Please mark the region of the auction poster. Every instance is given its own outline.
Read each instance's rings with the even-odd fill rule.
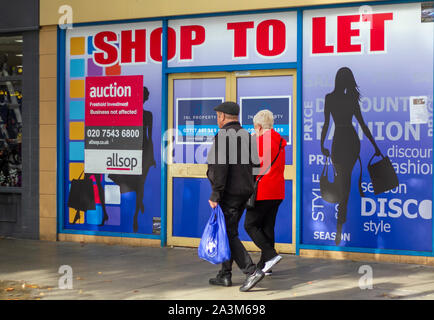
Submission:
[[[333,246],[423,251],[432,252],[433,144],[433,22],[425,22],[421,17],[422,8],[421,3],[413,3],[304,11],[303,20],[303,167],[301,243],[318,246]],[[385,165],[382,172],[395,173],[400,183],[391,189],[377,194],[374,190],[379,180],[371,177],[372,165],[389,161],[393,169]],[[382,177],[379,182],[386,183],[387,177]],[[335,197],[324,197],[327,192]],[[328,177],[324,173],[328,167]]]
[[[143,75],[132,76],[86,77],[85,83],[85,173],[108,173],[141,175],[142,171],[143,123]]]

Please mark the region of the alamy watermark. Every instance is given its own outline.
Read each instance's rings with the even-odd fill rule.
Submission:
[[[58,281],[58,288],[61,289],[73,289],[73,271],[71,266],[67,265],[61,265],[58,270],[58,273],[61,274],[61,275]]]
[[[58,12],[59,14],[63,14],[59,17],[58,24],[60,29],[71,29],[73,28],[72,23],[73,25],[73,10],[71,6],[67,5],[63,5],[59,7]]]
[[[177,163],[219,164],[217,165],[234,164],[253,164],[253,175],[261,174],[259,154],[261,154],[261,158],[263,167],[267,168],[272,161],[270,152],[272,143],[271,135],[264,135],[261,146],[257,147],[256,136],[252,135],[246,130],[224,129],[219,129],[217,136],[202,136],[196,135],[194,125],[187,125],[187,130],[184,132],[172,128],[168,129],[163,135],[163,142],[165,146],[163,153],[163,160],[166,164]],[[189,144],[181,142],[177,138],[182,136],[188,141],[194,141]],[[194,143],[196,137],[200,138],[200,142]],[[191,132],[192,134],[186,137],[185,132]]]
[[[359,267],[358,272],[359,274],[363,274],[359,279],[358,283],[361,290],[364,290],[369,289],[369,290],[373,289],[373,270],[371,266],[367,265],[363,265]]]

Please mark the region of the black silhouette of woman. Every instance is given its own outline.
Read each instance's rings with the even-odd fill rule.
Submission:
[[[337,71],[334,90],[325,97],[324,115],[325,120],[321,136],[321,151],[326,157],[330,156],[329,150],[324,147],[324,142],[328,131],[331,115],[335,124],[335,129],[332,144],[331,153],[331,159],[336,171],[335,183],[339,186],[340,194],[340,198],[337,217],[337,228],[335,242],[338,246],[341,240],[342,226],[346,222],[347,214],[347,207],[351,189],[351,178],[353,169],[360,153],[360,141],[357,133],[352,124],[352,119],[354,115],[361,127],[363,132],[375,148],[375,155],[380,156],[381,152],[374,139],[362,116],[360,106],[360,94],[359,89],[352,72],[348,67],[343,67]]]
[[[156,167],[156,163],[154,158],[154,154],[152,138],[153,116],[150,111],[143,110],[143,139],[142,162],[142,175],[125,175],[109,174],[109,178],[115,183],[120,186],[120,192],[123,193],[132,192],[132,191],[136,192],[136,205],[133,226],[133,231],[137,233],[138,227],[138,222],[137,220],[139,211],[144,212],[143,195],[144,197],[144,186],[147,175],[150,168],[152,166]],[[143,89],[143,104],[149,99],[149,92],[146,86]]]

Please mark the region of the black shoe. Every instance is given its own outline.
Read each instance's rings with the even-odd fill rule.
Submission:
[[[254,287],[257,283],[263,279],[265,275],[263,271],[259,269],[256,269],[254,273],[248,276],[243,284],[240,288],[239,290],[242,292],[245,292],[249,290]]]
[[[232,284],[231,277],[227,276],[223,276],[217,275],[216,278],[213,278],[209,279],[209,284],[211,285],[215,285],[228,287],[232,286]]]

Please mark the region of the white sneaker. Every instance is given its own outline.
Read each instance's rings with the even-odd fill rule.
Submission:
[[[275,265],[283,258],[279,255],[278,255],[273,258],[265,262],[265,265],[263,269],[261,270],[265,273],[266,273]]]

